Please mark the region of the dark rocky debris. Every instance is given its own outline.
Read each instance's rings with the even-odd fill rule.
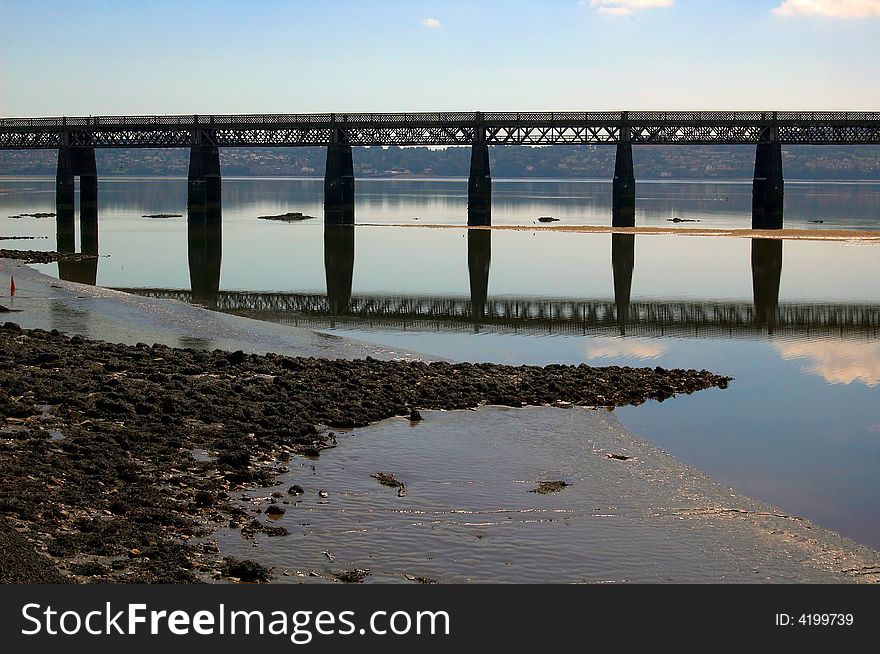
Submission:
[[[548,494],[562,491],[563,490],[570,485],[566,481],[539,481],[537,488],[530,490],[531,493],[544,494]]]
[[[10,249],[0,249],[0,258],[22,261],[26,263],[34,263],[39,264],[52,263],[60,261],[78,261],[96,258],[96,255],[92,255],[77,253],[62,253],[51,251],[18,250]]]

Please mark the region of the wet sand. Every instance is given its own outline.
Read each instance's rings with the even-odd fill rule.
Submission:
[[[484,407],[475,412],[423,412],[424,420],[416,423],[401,418],[338,434],[339,446],[312,460],[292,461],[276,488],[248,491],[238,501],[256,519],[291,531],[287,540],[244,529],[223,528],[210,539],[235,556],[253,558],[274,569],[275,580],[290,583],[318,583],[336,580],[343,572],[368,571],[362,583],[695,583],[714,581],[729,583],[773,583],[873,581],[879,578],[878,555],[802,519],[736,493],[624,429],[608,410]],[[286,493],[294,485],[304,490],[300,496]]]
[[[335,358],[362,358],[368,356],[382,360],[417,358],[427,361],[429,357],[304,329],[282,326],[210,311],[201,307],[171,300],[159,300],[48,277],[20,261],[0,259],[0,304],[16,312],[0,314],[0,320],[14,320],[25,328],[57,329],[65,333],[132,345],[140,342],[159,343],[174,347],[237,350],[264,354],[270,352],[287,355]],[[18,290],[13,298],[9,297],[9,279],[12,275]]]
[[[425,409],[458,409],[486,404],[620,405],[726,384],[726,379],[707,372],[553,366],[547,369],[416,361],[386,349],[296,329],[217,314],[195,307],[54,280],[13,262],[0,261],[0,284],[14,271],[19,289],[14,299],[0,295],[0,302],[22,312],[4,315],[24,326],[86,334],[89,338],[3,327],[0,456],[0,533],[11,534],[11,549],[31,545],[13,560],[40,558],[70,581],[197,582],[254,574],[284,580],[284,567],[252,545],[271,542],[288,556],[306,544],[293,527],[265,515],[273,500],[292,518],[307,498],[287,493],[298,483],[314,502],[333,501],[343,477],[331,475],[334,455],[344,454],[351,427],[373,434],[370,469],[385,461],[401,475],[395,451],[431,464],[431,447],[391,448],[394,432],[415,408],[425,411],[419,429],[467,434],[473,452],[491,452],[500,468],[542,452],[550,461],[607,438],[606,452],[581,459],[571,487],[543,496],[518,486],[528,501],[538,498],[561,511],[581,493],[585,479],[603,480],[599,487],[628,498],[626,512],[639,515],[628,535],[612,529],[613,521],[591,520],[590,531],[599,542],[625,537],[639,543],[641,553],[668,552],[671,559],[654,559],[656,576],[640,575],[639,580],[733,581],[712,568],[711,560],[725,558],[718,544],[735,549],[738,571],[753,565],[777,581],[876,581],[878,554],[831,533],[713,486],[709,479],[667,457],[658,465],[647,442],[625,435],[609,413],[601,422],[577,422],[578,439],[557,450],[539,445],[542,429],[554,443],[565,433],[556,420],[602,413],[570,408],[538,408],[531,423],[484,409],[473,412],[430,413]],[[453,566],[418,570],[403,557],[385,580],[463,580]],[[393,493],[392,501],[429,501],[440,512],[457,503],[454,495],[427,500],[408,473],[404,498],[368,476],[351,480]],[[344,556],[318,580],[360,579],[358,558]],[[593,571],[571,568],[567,581],[602,581],[601,570],[627,561],[603,559]],[[21,565],[4,579],[11,582],[34,581],[33,565]],[[291,484],[289,476],[315,465],[316,477]],[[321,533],[307,542],[313,555],[316,542],[329,548],[335,536]],[[545,550],[556,550],[552,532],[538,531]],[[533,454],[520,452],[517,442],[536,443]],[[256,560],[251,566],[240,566],[226,556]],[[604,454],[622,452],[635,460],[609,459]],[[373,498],[366,494],[359,510],[370,511]],[[492,440],[499,428],[513,441]],[[640,485],[632,470],[657,485]],[[431,538],[412,544],[413,548],[430,548]],[[129,345],[101,343],[94,338],[105,338]],[[480,572],[474,581],[497,579]],[[609,580],[632,580],[615,572]],[[0,557],[0,571],[12,570]],[[693,561],[692,575],[681,575]],[[478,562],[476,549],[466,556]]]

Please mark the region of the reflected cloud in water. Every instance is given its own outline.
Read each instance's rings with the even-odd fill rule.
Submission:
[[[806,359],[810,362],[802,371],[821,376],[829,384],[849,384],[858,382],[870,387],[880,385],[880,344],[872,343],[824,341],[815,342],[794,342],[778,343],[773,344],[784,360]]]
[[[625,339],[614,337],[597,337],[591,339],[585,350],[585,358],[590,359],[607,359],[625,357],[634,358],[643,360],[659,358],[668,352],[670,344],[646,339],[641,340],[629,338]]]

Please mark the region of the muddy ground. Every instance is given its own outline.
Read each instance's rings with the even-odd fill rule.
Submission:
[[[394,416],[410,416],[415,409],[463,409],[485,404],[514,406],[564,403],[613,407],[663,399],[712,387],[725,388],[731,379],[707,371],[553,365],[542,367],[458,363],[300,358],[139,345],[112,344],[40,330],[25,330],[8,321],[0,331],[0,541],[12,544],[0,556],[0,583],[66,579],[78,582],[194,582],[243,574],[240,563],[223,560],[214,546],[189,542],[225,524],[284,538],[284,534],[233,505],[232,497],[243,488],[270,485],[292,457],[318,455],[322,449],[335,446],[333,428],[356,427]]]

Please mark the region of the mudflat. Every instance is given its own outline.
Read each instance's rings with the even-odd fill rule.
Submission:
[[[209,546],[184,544],[192,536],[205,535],[222,525],[252,523],[252,518],[228,500],[237,489],[271,486],[291,457],[313,455],[335,445],[334,428],[361,426],[397,415],[409,416],[413,409],[461,409],[486,404],[517,406],[564,402],[592,406],[619,406],[727,385],[729,378],[705,371],[579,366],[516,367],[499,365],[437,362],[324,359],[171,348],[164,345],[121,345],[68,336],[57,331],[26,330],[8,321],[0,330],[0,490],[0,514],[39,550],[51,557],[60,571],[82,581],[195,582],[201,573],[225,570],[220,555]],[[212,454],[200,461],[192,455],[196,447]]]

